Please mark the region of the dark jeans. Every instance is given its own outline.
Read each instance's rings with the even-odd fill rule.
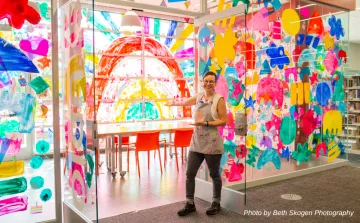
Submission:
[[[215,155],[208,154],[204,154],[190,151],[188,157],[187,163],[186,180],[186,197],[187,201],[194,201],[195,185],[195,179],[197,172],[201,165],[205,158],[213,183],[213,201],[220,203],[221,198],[222,180],[220,174],[220,161],[223,154],[213,154]]]

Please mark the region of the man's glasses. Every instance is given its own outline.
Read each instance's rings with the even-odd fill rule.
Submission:
[[[211,85],[215,84],[215,81],[213,81],[203,80],[202,82],[206,84],[211,84]]]

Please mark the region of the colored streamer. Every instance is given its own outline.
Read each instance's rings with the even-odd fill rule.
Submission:
[[[173,37],[174,36],[177,25],[177,21],[171,21],[171,23],[169,27],[168,33],[167,34],[168,38],[166,38],[165,43],[164,43],[166,47],[170,48],[170,46],[173,40],[173,38],[169,38],[169,37]]]

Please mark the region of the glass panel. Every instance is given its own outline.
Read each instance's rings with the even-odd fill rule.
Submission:
[[[245,52],[251,48],[246,48],[245,41],[247,37],[246,32],[246,17],[243,15],[238,15],[231,17],[227,17],[218,21],[215,21],[199,27],[198,35],[199,53],[199,79],[202,80],[202,76],[210,70],[218,75],[215,91],[224,97],[227,107],[228,123],[223,127],[219,127],[219,131],[220,135],[224,141],[224,146],[225,152],[222,156],[220,167],[220,171],[224,187],[237,184],[242,186],[236,189],[245,189],[246,171],[246,136],[235,135],[235,116],[240,115],[244,116],[246,111],[243,98],[249,97],[246,90],[245,72],[246,68],[245,57],[249,55]],[[206,168],[203,169],[199,175],[201,179],[204,172],[206,180],[212,179],[206,174]],[[235,20],[245,20],[242,24],[235,24]],[[203,91],[201,81],[200,84],[200,91]]]
[[[60,95],[63,102],[60,103],[61,123],[61,146],[65,151],[63,161],[64,176],[62,178],[63,202],[77,213],[81,213],[84,218],[89,221],[97,221],[98,217],[96,187],[97,189],[98,159],[98,150],[97,140],[94,134],[96,132],[95,119],[96,121],[94,90],[92,87],[94,79],[94,69],[97,59],[94,53],[93,24],[93,20],[87,21],[83,18],[93,18],[93,5],[81,5],[79,1],[69,1],[60,8],[60,31],[59,46],[60,52],[59,56],[60,64]],[[87,10],[81,9],[88,6]]]
[[[31,1],[24,3],[15,3],[11,1],[3,1],[2,10],[5,14],[0,21],[0,148],[0,222],[36,222],[55,221],[55,196],[54,173],[54,160],[47,155],[52,152],[53,137],[47,129],[53,129],[52,120],[51,59],[51,34],[50,1]],[[23,24],[16,23],[10,12],[16,7],[31,7],[27,4],[43,9],[30,13],[27,18],[40,18],[32,19],[32,23],[25,20]]]
[[[190,117],[191,112],[186,112],[187,115],[174,109],[162,116],[161,110],[165,109],[164,104],[167,100],[175,98],[179,100],[182,98],[191,97],[195,92],[194,79],[195,67],[194,36],[194,25],[180,22],[140,16],[144,25],[144,32],[128,33],[119,32],[122,15],[118,13],[108,13],[103,11],[95,13],[95,37],[96,41],[95,48],[96,54],[95,58],[96,80],[95,88],[96,92],[96,103],[98,103],[98,122],[119,122],[145,119],[149,120],[176,117]],[[92,74],[93,59],[89,54],[86,58],[86,70],[88,76]],[[83,24],[89,24],[93,17],[88,16],[87,21],[83,19]],[[85,50],[92,45],[90,41],[85,40]],[[148,111],[161,112],[156,115],[152,115]],[[90,30],[84,35],[91,37]],[[116,60],[108,61],[115,56]],[[85,9],[82,14],[87,14]]]

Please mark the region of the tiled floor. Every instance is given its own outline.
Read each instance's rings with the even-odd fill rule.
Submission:
[[[147,152],[140,153],[141,177],[138,178],[136,166],[130,164],[130,171],[122,179],[118,174],[116,178],[112,178],[111,174],[107,171],[105,163],[102,165],[101,172],[98,183],[98,191],[99,219],[124,213],[132,212],[164,205],[185,200],[185,177],[186,163],[181,166],[181,159],[179,154],[179,172],[177,172],[175,158],[169,158],[161,175],[158,158],[158,155],[154,160],[154,154],[150,152],[150,171],[147,167]],[[282,158],[282,166],[281,170],[275,169],[274,164],[268,163],[263,169],[247,168],[247,180],[249,181],[280,174],[292,172],[303,169],[327,164],[327,158],[322,156],[320,160],[313,155],[309,163],[304,163],[300,166],[297,165],[296,161],[292,160],[289,162]],[[135,155],[133,151],[130,154],[130,163],[135,164]],[[123,156],[123,169],[126,170],[126,154],[124,151]],[[105,162],[105,156],[101,156],[101,160]],[[163,150],[160,154],[163,162]],[[341,160],[336,160],[333,162],[338,162]]]
[[[130,152],[130,163],[135,165],[130,165],[130,170],[122,179],[118,174],[116,178],[112,178],[110,172],[108,172],[105,164],[102,165],[98,182],[98,196],[99,218],[103,218],[116,215],[123,213],[131,212],[181,201],[185,199],[185,163],[181,166],[181,159],[179,156],[179,172],[177,172],[175,158],[172,159],[168,158],[165,168],[163,166],[163,174],[161,174],[159,163],[158,156],[154,159],[154,154],[150,152],[150,169],[148,169],[146,152],[140,154],[141,177],[139,179],[136,168],[134,152]],[[123,156],[124,161],[123,166],[126,171],[126,154],[124,151]],[[101,156],[101,160],[105,160],[105,156]],[[163,152],[161,156],[163,162]]]
[[[349,158],[350,165],[352,165],[356,167],[360,167],[360,155],[358,154],[349,154],[348,158]]]

